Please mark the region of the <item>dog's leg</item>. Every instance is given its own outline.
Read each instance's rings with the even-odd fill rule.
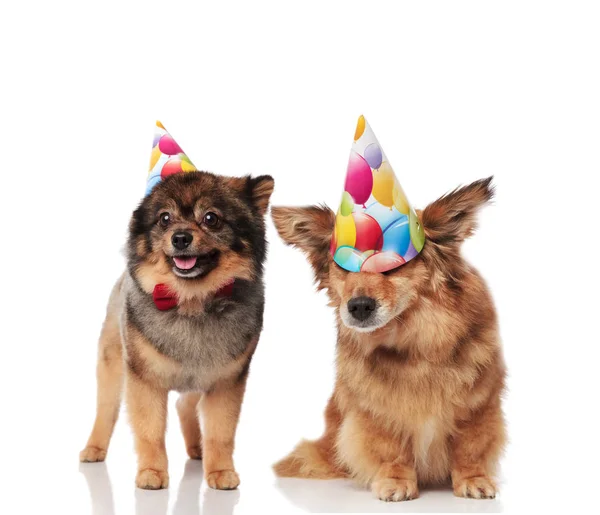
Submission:
[[[80,462],[95,462],[104,461],[120,408],[123,382],[123,363],[121,339],[117,320],[115,315],[109,312],[106,319],[100,336],[97,369],[97,406],[95,423],[85,448],[80,454]]]
[[[492,478],[494,474],[498,459],[505,442],[505,430],[499,395],[496,400],[491,402],[478,412],[467,422],[460,424],[457,429],[457,433],[452,440],[452,482],[455,495],[462,497],[481,498],[493,498],[496,494],[496,486]]]
[[[193,459],[202,459],[201,440],[201,434],[198,409],[201,393],[186,393],[180,395],[176,405],[188,456]]]
[[[295,477],[319,479],[328,479],[348,477],[348,473],[338,466],[336,457],[335,444],[341,421],[341,414],[335,402],[335,393],[329,400],[325,412],[325,432],[322,437],[315,441],[303,441],[287,456],[273,466],[275,473],[281,477]]]
[[[405,455],[395,460],[384,462],[380,467],[371,485],[372,492],[380,499],[386,501],[399,501],[415,499],[419,496],[416,471],[413,465],[407,464],[408,460]]]
[[[242,380],[230,385],[226,385],[219,389],[206,393],[200,401],[202,427],[204,471],[207,483],[211,488],[228,490],[237,488],[240,482],[238,475],[234,469],[233,459],[234,439],[245,388],[245,376]]]
[[[127,377],[126,394],[128,411],[133,432],[138,459],[138,471],[135,484],[140,488],[147,489],[159,489],[168,487],[169,480],[168,473],[168,465],[165,442],[168,391],[140,379],[132,370],[128,370]]]
[[[368,414],[354,411],[346,415],[341,426],[337,444],[338,452],[341,459],[355,477],[360,481],[370,485],[372,492],[380,499],[386,501],[402,501],[417,498],[419,494],[414,456],[410,442],[397,435],[389,434],[378,425],[373,422]]]

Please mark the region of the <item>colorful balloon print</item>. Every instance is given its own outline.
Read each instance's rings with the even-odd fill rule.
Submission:
[[[394,173],[388,162],[384,162],[377,171],[372,172],[373,178],[373,182],[372,195],[379,203],[387,207],[393,206],[393,197]]]
[[[354,219],[356,230],[356,237],[354,245],[355,248],[362,252],[370,250],[380,250],[382,246],[382,230],[378,222],[371,216],[363,212],[357,212],[352,215]]]
[[[335,261],[346,270],[352,272],[359,272],[363,263],[364,259],[361,253],[351,246],[340,246],[337,250],[334,257]]]
[[[383,244],[381,247],[383,251],[392,251],[404,256],[408,249],[411,239],[409,221],[406,217],[404,217],[385,230],[383,234]]]
[[[148,178],[147,182],[146,191],[146,195],[150,193],[155,186],[162,180],[160,174],[159,174]]]
[[[392,194],[394,207],[402,214],[408,215],[410,210],[410,206],[406,197],[400,185],[395,179]]]
[[[181,170],[184,172],[190,172],[197,171],[196,167],[188,160],[183,160],[182,158],[181,163]]]
[[[409,261],[418,255],[418,253],[411,241],[408,248],[406,252],[403,256],[405,260],[405,261]]]
[[[350,156],[348,164],[345,191],[349,193],[357,204],[364,204],[368,199],[373,189],[373,173],[370,167],[364,158],[357,153],[353,151]]]
[[[356,225],[352,215],[346,216],[339,214],[336,217],[336,227],[337,247],[346,246],[354,247],[356,240]]]
[[[372,169],[377,169],[381,166],[383,157],[380,147],[377,143],[371,143],[365,148],[364,153],[364,157],[367,162]]]
[[[189,163],[189,164],[193,164],[189,158],[185,153],[179,153],[178,156],[182,161],[185,161]]]
[[[183,171],[182,168],[182,161],[176,158],[171,159],[165,163],[161,171],[161,176],[163,179],[169,176]]]
[[[375,253],[364,261],[360,269],[361,272],[369,272],[382,273],[398,267],[406,263],[405,259],[397,253],[390,251]]]
[[[385,155],[374,134],[362,115],[358,121],[347,170],[345,186],[337,216],[329,250],[337,264],[348,271],[385,272],[395,268],[418,256],[424,244],[425,236],[423,228],[415,212],[412,208],[389,163],[385,159]]]
[[[179,145],[177,143],[169,134],[166,134],[161,137],[159,141],[158,146],[161,152],[168,155],[173,155],[178,154],[183,152]]]
[[[355,130],[354,141],[357,141],[363,134],[365,130],[366,125],[366,121],[363,115],[361,115],[357,121],[357,125]]]
[[[165,130],[163,125],[157,121],[156,124],[153,147],[151,152],[150,167],[149,174],[147,180],[146,196],[148,195],[161,179],[180,172],[193,172],[198,170],[170,134]]]
[[[375,250],[367,250],[369,251],[365,251],[361,254],[363,258],[363,260],[365,260],[376,252]]]
[[[381,227],[383,232],[395,222],[401,219],[409,220],[407,216],[397,211],[394,207],[390,208],[383,205],[378,202],[374,202],[369,204],[364,212],[376,219]]]
[[[411,208],[409,217],[410,223],[410,235],[413,245],[417,252],[421,251],[424,245],[425,239],[424,229],[415,211]]]
[[[155,146],[152,150],[151,155],[150,166],[149,170],[152,170],[161,156],[162,154],[157,146]]]
[[[343,192],[340,208],[340,212],[343,216],[347,216],[351,214],[353,210],[354,206],[354,201],[351,195],[346,191]]]

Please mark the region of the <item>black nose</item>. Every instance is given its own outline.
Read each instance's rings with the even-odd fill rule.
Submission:
[[[376,308],[376,301],[372,298],[364,296],[352,298],[347,305],[348,310],[353,317],[359,321],[363,321],[370,317]]]
[[[191,233],[185,232],[179,232],[172,235],[172,243],[175,248],[179,250],[182,250],[188,247],[192,243],[193,237]]]

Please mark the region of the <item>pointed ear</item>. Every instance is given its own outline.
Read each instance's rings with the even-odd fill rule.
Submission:
[[[467,238],[473,234],[477,226],[476,216],[478,211],[494,197],[494,188],[492,184],[493,176],[476,181],[469,185],[453,190],[427,206],[423,211],[421,217],[427,239],[435,243],[442,245],[460,244]]]
[[[269,201],[274,189],[274,180],[269,174],[256,177],[248,177],[247,182],[247,190],[252,203],[255,207],[261,216],[264,216],[268,208]]]
[[[317,279],[321,284],[328,270],[330,241],[334,230],[335,218],[333,211],[326,206],[307,206],[305,207],[273,207],[271,213],[275,226],[284,242],[289,245],[296,246],[306,254],[315,272]]]

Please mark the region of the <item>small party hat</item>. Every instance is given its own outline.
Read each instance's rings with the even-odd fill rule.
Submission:
[[[160,181],[166,177],[177,173],[197,171],[196,168],[178,144],[166,130],[160,121],[156,121],[156,125],[150,162],[149,173],[147,181],[146,195],[150,194],[152,190]]]
[[[425,238],[424,231],[416,213],[410,204],[372,130],[361,114],[358,121],[348,165],[344,190],[340,206],[337,212],[334,232],[332,237],[330,250],[334,260],[339,266],[350,272],[385,272],[401,266],[418,255],[424,246]]]

